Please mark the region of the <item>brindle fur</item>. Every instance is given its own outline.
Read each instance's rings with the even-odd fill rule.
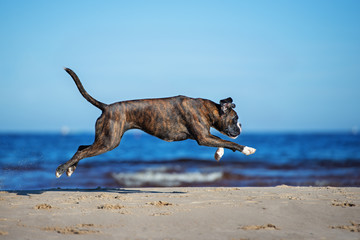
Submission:
[[[59,166],[56,171],[56,176],[60,177],[66,170],[68,177],[73,173],[78,163],[82,159],[98,155],[116,148],[120,143],[122,137],[125,132],[130,129],[140,129],[147,133],[169,142],[190,139],[196,140],[199,145],[229,149],[242,152],[245,146],[224,140],[211,134],[209,129],[212,127],[225,134],[231,136],[231,130],[233,138],[240,134],[240,127],[237,134],[235,127],[237,123],[237,113],[231,108],[235,107],[230,98],[223,100],[223,104],[217,104],[207,99],[195,98],[191,98],[184,96],[180,96],[156,99],[147,99],[117,102],[109,105],[100,102],[93,98],[86,92],[77,76],[71,69],[64,68],[70,74],[84,98],[97,107],[102,110],[101,116],[97,119],[95,129],[95,140],[92,145],[80,146],[72,158],[66,163]]]

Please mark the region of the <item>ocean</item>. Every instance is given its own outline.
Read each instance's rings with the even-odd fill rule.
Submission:
[[[193,140],[169,143],[139,131],[129,131],[124,136],[119,147],[114,150],[101,155],[81,160],[74,174],[70,178],[65,175],[58,179],[54,176],[57,166],[69,160],[76,151],[79,145],[90,145],[93,141],[94,137],[93,133],[69,134],[36,134],[32,133],[0,134],[0,190],[28,190],[62,188],[121,188],[126,187],[217,186],[235,187],[256,186],[275,186],[284,184],[294,186],[343,186],[360,187],[360,135],[345,133],[243,133],[234,141],[240,144],[256,148],[256,153],[249,156],[226,149],[223,157],[218,163],[214,158],[215,148],[200,146]],[[228,138],[219,134],[224,139]]]

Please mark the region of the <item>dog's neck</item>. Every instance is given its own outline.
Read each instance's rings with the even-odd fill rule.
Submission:
[[[219,125],[219,119],[221,119],[220,112],[221,112],[221,108],[220,104],[217,104],[211,101],[211,104],[209,104],[208,109],[209,109],[208,114],[211,125],[211,127],[217,128]]]

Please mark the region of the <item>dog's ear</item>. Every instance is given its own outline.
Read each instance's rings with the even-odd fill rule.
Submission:
[[[226,114],[227,112],[228,114],[229,110],[236,107],[236,105],[232,103],[233,101],[231,97],[228,98],[220,100],[221,112]]]

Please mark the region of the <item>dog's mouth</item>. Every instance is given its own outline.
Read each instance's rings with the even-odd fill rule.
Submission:
[[[240,134],[240,132],[238,135],[228,134],[228,136],[232,139],[236,139]]]
[[[226,130],[222,132],[221,133],[231,138],[232,139],[236,139],[240,134],[240,132],[237,134],[231,132],[227,130]]]

